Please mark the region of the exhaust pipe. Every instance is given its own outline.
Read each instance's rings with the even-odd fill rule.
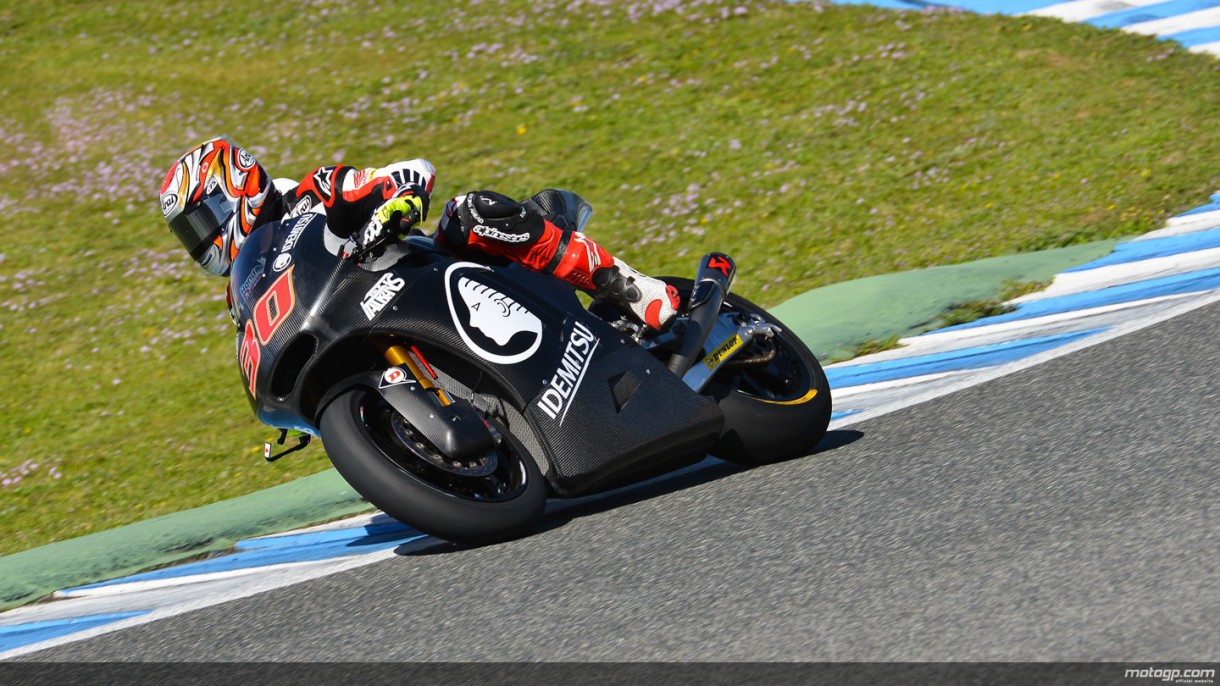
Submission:
[[[704,255],[700,262],[687,310],[689,319],[677,352],[672,355],[668,364],[669,369],[681,378],[687,372],[698,358],[735,277],[736,267],[734,261],[726,254],[714,252]]]

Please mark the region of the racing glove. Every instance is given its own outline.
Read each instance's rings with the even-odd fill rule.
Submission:
[[[392,241],[402,240],[426,219],[429,203],[429,196],[422,186],[410,185],[404,194],[386,201],[377,208],[368,222],[352,236],[356,247],[355,256],[363,257]]]

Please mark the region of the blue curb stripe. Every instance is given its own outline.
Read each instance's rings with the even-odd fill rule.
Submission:
[[[1139,23],[1163,19],[1170,17],[1210,8],[1220,5],[1220,0],[1174,0],[1169,2],[1117,11],[1089,19],[1082,22],[1105,28],[1121,28]]]
[[[1197,28],[1167,35],[1161,37],[1174,40],[1189,48],[1214,42],[1220,41],[1220,26],[1213,26]]]
[[[1152,239],[1133,241],[1118,244],[1111,254],[1088,263],[1065,270],[1060,273],[1068,273],[1084,271],[1100,267],[1126,263],[1220,247],[1220,228],[1181,235]]]
[[[887,9],[910,10],[919,10],[941,5],[943,3],[924,2],[917,0],[835,0],[835,4],[848,5],[867,5]]]
[[[1181,217],[1185,217],[1220,210],[1220,202],[1214,202],[1195,208],[1176,216]]]
[[[826,369],[827,376],[832,386],[837,388],[881,382],[941,372],[981,368],[1009,362],[1064,345],[1107,329],[1103,327],[1084,331],[1038,337],[927,355],[868,364],[856,365]]]
[[[1063,0],[959,0],[961,1],[945,2],[940,4],[958,8],[982,14],[1019,14],[1041,9],[1058,4]]]
[[[74,618],[33,622],[9,626],[0,626],[0,652],[6,651],[82,631],[114,622],[150,613],[150,610],[119,613],[95,615]]]
[[[1176,216],[1184,217],[1202,213],[1220,210],[1220,193],[1214,193],[1209,197],[1210,203],[1192,209]]]
[[[1220,288],[1220,267],[1161,278],[1076,294],[1038,300],[1020,304],[1016,311],[938,330],[934,333],[972,328],[1109,305],[1136,301],[1169,295],[1204,291]]]
[[[336,541],[354,540],[365,537],[380,536],[401,532],[414,532],[409,527],[398,522],[389,522],[363,526],[308,533],[281,535],[240,541],[234,545],[237,551],[261,550],[272,548],[303,547],[329,543]]]
[[[97,583],[65,589],[69,593],[77,590],[97,588],[139,581],[178,578],[196,575],[253,568],[276,564],[322,560],[370,553],[393,548],[426,536],[422,533],[405,528],[372,536],[359,535],[338,540],[320,541],[313,545],[277,545],[247,550],[228,555]]]
[[[831,417],[831,421],[837,420],[851,415],[858,414],[862,410],[848,410],[844,411],[832,411]]]

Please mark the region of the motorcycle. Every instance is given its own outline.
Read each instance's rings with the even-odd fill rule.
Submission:
[[[547,496],[574,497],[614,488],[699,462],[707,455],[756,466],[808,454],[826,433],[831,411],[830,389],[822,369],[807,347],[766,310],[729,291],[737,269],[728,254],[710,253],[701,259],[695,279],[665,278],[682,295],[679,317],[661,334],[624,320],[616,309],[594,301],[586,307],[569,284],[517,266],[466,262],[422,236],[410,236],[368,265],[344,257],[320,210],[260,226],[247,237],[231,271],[230,296],[237,327],[237,355],[248,399],[259,420],[280,430],[281,446],[291,430],[299,433],[299,445],[273,456],[268,442],[264,457],[273,461],[319,437],[336,469],[359,494],[387,514],[419,530],[455,542],[480,545],[527,535],[540,521]],[[546,190],[525,202],[579,239],[592,207],[570,191]]]

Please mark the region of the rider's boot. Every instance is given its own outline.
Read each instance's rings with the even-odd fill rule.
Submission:
[[[552,261],[556,266],[553,273],[573,285],[591,293],[595,299],[613,305],[622,313],[656,330],[667,330],[677,313],[680,302],[677,290],[660,280],[637,271],[624,262],[615,258],[599,245],[581,233],[571,233],[568,242]]]

